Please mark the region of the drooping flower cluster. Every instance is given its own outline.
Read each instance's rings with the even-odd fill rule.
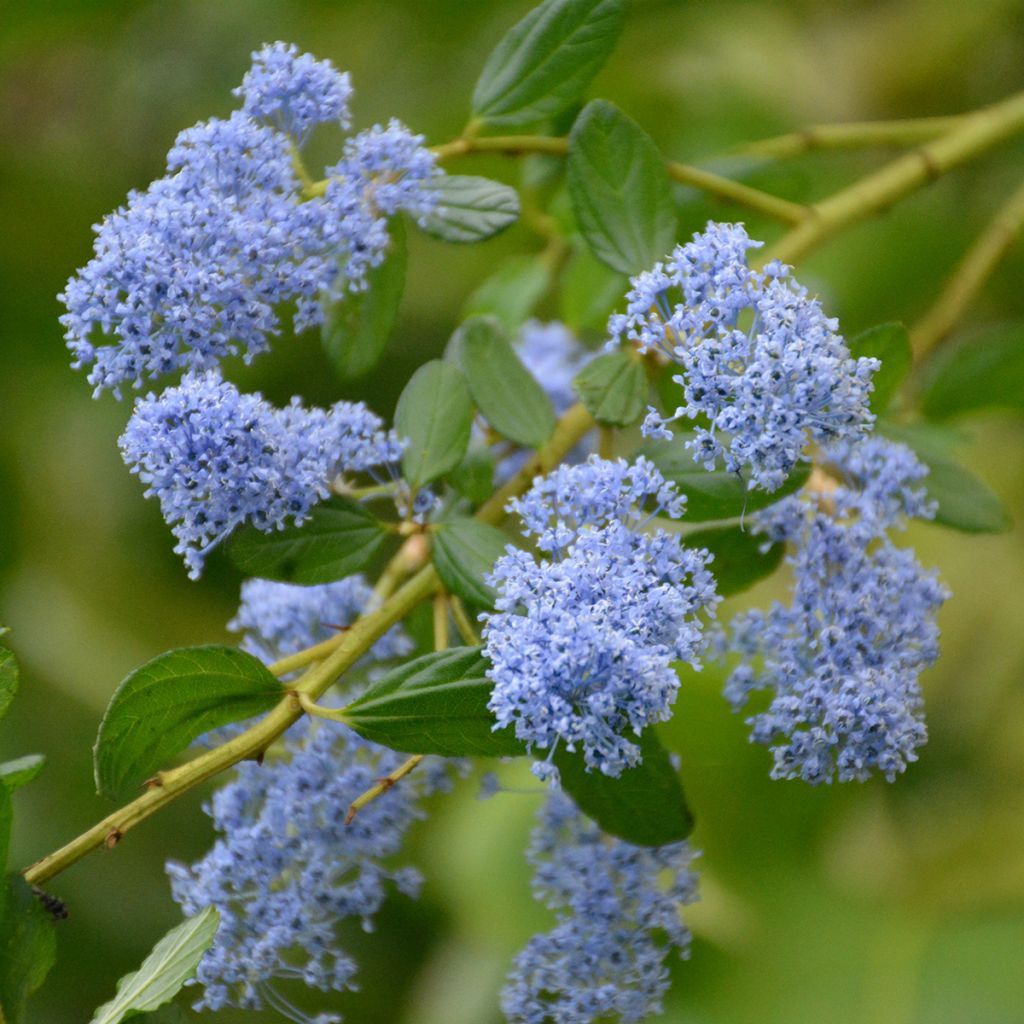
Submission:
[[[695,854],[685,842],[657,848],[635,846],[606,834],[578,812],[564,793],[551,791],[527,855],[535,867],[534,896],[557,913],[557,925],[549,932],[534,936],[517,958],[502,995],[502,1007],[511,1024],[581,1024],[609,1020],[637,1024],[662,1011],[661,1000],[670,983],[665,959],[672,948],[687,956],[691,936],[680,916],[680,906],[697,900],[696,878],[690,867]]]
[[[222,918],[215,941],[198,968],[197,979],[205,988],[198,1007],[274,1008],[295,1020],[302,1020],[275,982],[294,978],[322,991],[353,989],[356,962],[337,946],[336,929],[340,920],[359,917],[367,929],[391,888],[415,895],[420,879],[415,869],[391,864],[410,825],[421,816],[420,798],[444,784],[448,774],[440,762],[416,772],[367,806],[347,825],[344,818],[352,801],[403,762],[404,757],[347,732],[343,737],[329,725],[302,724],[287,739],[284,758],[240,765],[236,778],[218,791],[207,809],[221,837],[203,859],[191,866],[168,864],[173,896],[189,917],[209,905],[217,906]],[[341,1021],[339,1016],[325,1015],[318,1021]]]
[[[401,454],[401,442],[361,403],[340,402],[328,410],[304,407],[296,400],[281,410],[271,406],[258,394],[242,394],[215,371],[186,375],[179,386],[139,399],[120,442],[123,458],[146,485],[146,496],[155,496],[178,542],[174,550],[183,556],[192,578],[198,578],[207,552],[246,520],[264,532],[302,521],[314,505],[328,496],[330,480],[341,470],[360,471],[395,461]]]
[[[683,404],[667,419],[652,410],[643,427],[648,436],[672,437],[667,425],[682,416],[698,421],[694,438],[688,444],[696,461],[710,470],[723,461],[728,470],[747,475],[749,486],[771,491],[779,487],[812,441],[818,444],[860,437],[873,421],[867,403],[876,359],[852,359],[834,320],[825,316],[818,301],[790,277],[790,268],[774,260],[759,272],[747,267],[747,250],[756,246],[740,225],[710,223],[705,232],[632,281],[626,313],[613,315],[608,328],[614,339],[635,343],[641,351],[660,350],[681,365],[683,372],[673,379],[682,387]]]
[[[533,767],[542,778],[554,774],[551,760],[559,743],[571,750],[582,747],[587,766],[614,777],[641,758],[635,735],[651,723],[667,719],[679,685],[672,661],[695,662],[703,644],[700,611],[714,608],[717,600],[706,551],[686,549],[677,536],[658,529],[641,533],[646,522],[661,511],[678,517],[685,503],[650,463],[641,458],[633,465],[591,457],[586,463],[558,469],[509,506],[523,519],[524,531],[548,557],[539,562],[528,552],[512,549],[495,563],[491,580],[498,592],[496,612],[485,616],[484,636],[494,685],[489,704],[500,726],[513,725],[517,736],[531,747],[547,751],[547,760]]]
[[[225,1006],[275,1009],[295,1021],[308,1020],[289,1001],[278,982],[299,981],[317,989],[342,991],[354,987],[355,961],[337,946],[337,924],[345,918],[361,918],[366,929],[391,889],[414,895],[421,881],[416,870],[392,863],[410,825],[422,815],[422,797],[450,785],[451,763],[432,758],[392,789],[364,807],[349,824],[344,821],[350,802],[402,763],[405,757],[329,725],[304,720],[287,733],[281,754],[273,753],[262,766],[249,761],[239,766],[235,778],[217,792],[207,809],[220,836],[208,854],[192,866],[168,864],[173,895],[188,916],[211,904],[220,910],[221,922],[214,944],[201,962],[196,979],[205,987],[199,1006],[215,1010]],[[365,610],[372,591],[359,577],[310,588],[250,580],[243,587],[242,604],[230,627],[245,633],[243,648],[270,660],[314,644],[334,625],[344,627]],[[409,653],[412,643],[399,625],[380,638],[364,659],[370,661]],[[335,1014],[318,1015],[317,1024],[341,1021]]]
[[[420,218],[434,206],[433,192],[423,186],[438,171],[422,140],[394,120],[348,139],[341,161],[327,169],[327,184],[321,191],[304,188],[294,154],[315,124],[328,121],[348,125],[349,77],[281,43],[259,50],[240,90],[245,104],[226,120],[214,119],[181,132],[168,156],[167,173],[98,225],[94,258],[68,284],[61,298],[69,310],[61,319],[77,367],[90,367],[89,379],[97,391],[112,390],[181,369],[208,370],[229,354],[259,355],[282,327],[276,306],[285,301],[297,302],[295,325],[300,330],[323,319],[322,299],[364,286],[366,270],[383,260],[388,241],[385,217],[403,209]]]
[[[302,586],[251,578],[242,583],[239,609],[227,628],[243,634],[241,648],[269,663],[328,639],[349,626],[371,605],[373,590],[360,574],[345,579],[320,585]],[[410,654],[413,645],[403,630],[396,625],[375,642],[368,655],[371,660],[384,661]]]
[[[838,484],[789,497],[755,516],[754,528],[768,539],[793,545],[788,560],[794,571],[793,603],[742,614],[733,624],[732,646],[744,659],[727,681],[726,696],[738,711],[754,691],[766,689],[774,694],[768,709],[750,716],[751,739],[773,748],[775,778],[800,778],[810,783],[866,779],[876,769],[892,781],[913,759],[926,738],[918,676],[938,655],[935,613],[949,594],[934,575],[921,567],[911,550],[897,547],[888,534],[911,517],[931,518],[934,511],[918,485],[928,472],[907,447],[872,437],[860,443],[836,445],[824,453]]]

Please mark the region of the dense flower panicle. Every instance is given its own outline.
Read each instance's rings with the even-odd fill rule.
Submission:
[[[333,122],[346,129],[350,126],[349,105],[352,89],[348,73],[340,73],[328,60],[317,60],[310,55],[301,53],[295,45],[278,42],[266,45],[252,54],[252,65],[245,75],[241,86],[232,91],[243,99],[243,111],[251,117],[269,122],[280,131],[290,135],[300,147],[316,124]]]
[[[495,612],[484,616],[484,634],[493,688],[489,704],[500,728],[509,724],[529,747],[547,751],[547,760],[533,767],[542,778],[553,774],[551,760],[559,743],[571,750],[582,747],[587,766],[614,777],[641,758],[635,735],[648,725],[668,718],[679,684],[673,661],[695,662],[704,642],[699,612],[713,609],[717,600],[706,551],[686,549],[678,537],[660,530],[640,534],[637,506],[651,495],[678,513],[682,502],[650,464],[611,463],[592,457],[586,464],[560,468],[513,505],[540,549],[553,557],[538,562],[530,553],[512,548],[496,562],[490,580],[498,593]]]
[[[635,846],[607,835],[577,811],[569,799],[556,791],[550,793],[527,855],[535,867],[534,890],[536,898],[558,914],[553,930],[534,936],[517,958],[502,995],[502,1007],[511,1024],[585,1024],[608,1020],[637,1024],[662,1011],[661,1000],[670,982],[665,960],[671,948],[686,957],[691,937],[679,914],[681,906],[697,900],[697,879],[690,866],[695,854],[686,842],[656,848]]]
[[[180,385],[138,400],[120,443],[123,459],[147,486],[146,495],[158,497],[164,517],[178,541],[175,551],[183,556],[192,578],[199,576],[206,553],[246,520],[264,532],[283,527],[290,521],[301,522],[314,505],[328,496],[331,479],[341,470],[360,470],[397,460],[402,447],[394,433],[383,431],[381,421],[361,403],[339,403],[328,410],[304,408],[296,399],[286,409],[274,409],[257,394],[241,394],[214,371],[187,375]]]
[[[606,460],[592,455],[586,463],[575,466],[561,465],[545,477],[537,479],[527,494],[510,502],[509,509],[521,518],[525,536],[532,536],[540,549],[547,552],[557,552],[583,529],[620,523],[634,532],[660,513],[678,519],[685,512],[685,498],[667,481],[650,461],[641,456],[632,463],[621,460]]]
[[[248,579],[242,583],[240,605],[235,617],[228,624],[229,629],[243,634],[242,648],[269,663],[328,639],[349,626],[372,605],[373,591],[363,576],[357,575],[339,581],[318,585],[302,586],[259,579]],[[367,654],[373,660],[382,661],[408,655],[414,646],[401,626],[395,625],[376,642]]]
[[[192,866],[168,864],[173,896],[189,917],[212,904],[222,915],[216,939],[198,967],[197,981],[205,987],[197,1008],[218,1009],[227,1006],[276,1009],[297,1021],[307,1019],[292,1007],[276,982],[295,980],[324,991],[354,989],[355,961],[337,946],[336,928],[341,919],[360,918],[367,929],[391,888],[414,895],[421,879],[414,869],[392,864],[410,824],[422,816],[421,797],[447,784],[448,772],[442,761],[426,765],[362,809],[349,825],[344,820],[350,802],[403,762],[404,756],[363,740],[350,731],[341,736],[328,726],[304,723],[287,736],[287,758],[239,765],[236,778],[216,792],[207,810],[221,836],[206,856]],[[341,1021],[338,1015],[324,1015],[318,1022]]]
[[[558,321],[544,323],[534,320],[525,322],[515,342],[515,349],[525,366],[541,385],[551,400],[556,414],[561,415],[578,400],[571,383],[578,373],[597,353],[583,347],[573,331]]]
[[[383,261],[389,241],[385,218],[401,209],[421,218],[436,200],[424,184],[438,170],[422,139],[395,122],[350,137],[322,195],[307,196],[297,174],[292,139],[257,116],[301,134],[317,119],[347,120],[348,81],[329,66],[278,44],[260,51],[242,89],[246,106],[225,119],[207,121],[180,133],[168,156],[168,174],[141,192],[131,192],[127,203],[97,226],[93,260],[69,281],[61,297],[68,311],[61,319],[76,367],[88,367],[95,391],[114,390],[174,371],[211,369],[227,356],[241,354],[248,360],[265,351],[281,327],[279,304],[296,302],[295,327],[300,330],[323,320],[323,301],[364,287],[367,270]]]
[[[749,239],[742,225],[709,223],[706,231],[633,280],[625,313],[613,315],[608,326],[614,341],[635,343],[641,351],[660,350],[682,366],[683,372],[674,379],[681,387],[683,403],[668,419],[652,410],[643,427],[648,436],[671,437],[668,424],[681,417],[702,418],[689,445],[696,461],[711,469],[723,461],[728,470],[748,475],[749,486],[771,491],[780,486],[809,444],[858,439],[871,425],[868,399],[877,359],[852,359],[834,320],[825,316],[818,301],[790,277],[790,268],[774,260],[759,272],[747,267],[747,251],[760,244]]]
[[[910,515],[929,519],[935,510],[917,485],[928,472],[907,447],[873,437],[859,444],[835,446],[824,454],[841,483],[832,489],[790,497],[755,515],[754,528],[773,541],[787,541],[792,547],[788,560],[794,572],[793,603],[744,613],[733,624],[731,645],[743,658],[726,683],[726,696],[738,711],[754,691],[766,689],[774,694],[769,708],[748,718],[752,740],[773,748],[775,778],[800,778],[811,783],[867,779],[877,769],[891,781],[913,760],[926,738],[918,676],[935,660],[939,648],[935,613],[949,595],[934,573],[922,569],[912,551],[894,546],[887,531],[903,526]]]

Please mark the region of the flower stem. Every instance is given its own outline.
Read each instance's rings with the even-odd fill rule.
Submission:
[[[949,131],[891,162],[880,169],[810,207],[810,215],[761,256],[758,261],[761,265],[773,259],[793,264],[843,230],[886,208],[896,201],[1024,129],[1024,93],[1018,93],[1001,102],[960,118]]]
[[[691,165],[675,161],[666,161],[667,174],[674,180],[696,188],[708,194],[760,212],[788,224],[798,223],[808,214],[806,207]],[[457,139],[432,148],[439,161],[490,152],[510,156],[517,156],[532,153],[544,153],[552,155],[565,155],[568,151],[568,136],[513,135]]]
[[[880,146],[895,147],[913,145],[928,141],[956,127],[966,115],[946,116],[812,125],[797,131],[755,141],[739,146],[736,151],[746,156],[774,159],[787,159],[818,150],[859,149]]]
[[[1024,183],[1009,198],[967,252],[944,286],[936,301],[912,329],[911,340],[915,361],[919,363],[948,336],[1005,254],[1019,236],[1024,225]]]

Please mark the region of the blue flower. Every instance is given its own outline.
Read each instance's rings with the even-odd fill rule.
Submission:
[[[680,407],[667,419],[652,410],[643,427],[648,437],[672,437],[667,425],[680,417],[699,420],[690,447],[696,460],[710,471],[722,462],[729,471],[749,474],[749,486],[771,491],[779,487],[810,444],[860,438],[873,422],[867,403],[877,359],[852,359],[835,323],[790,275],[790,268],[775,261],[759,272],[747,268],[746,251],[760,244],[750,240],[742,226],[710,223],[705,232],[632,281],[625,313],[613,315],[608,326],[613,339],[634,343],[642,351],[657,350],[681,365],[683,372],[673,380],[682,388]]]
[[[322,195],[309,196],[297,174],[292,138],[255,118],[260,117],[302,134],[318,119],[347,120],[348,80],[328,66],[278,44],[259,53],[242,89],[246,106],[225,120],[215,119],[181,132],[168,156],[167,175],[128,197],[128,203],[97,225],[93,259],[69,281],[60,298],[68,309],[61,319],[76,368],[85,366],[97,393],[107,388],[119,395],[122,384],[140,387],[143,380],[182,370],[213,369],[223,358],[241,353],[248,361],[268,349],[270,337],[281,332],[280,304],[294,301],[297,331],[323,321],[323,302],[364,287],[368,269],[383,261],[389,242],[386,219],[401,210],[422,218],[436,200],[424,183],[439,171],[422,140],[395,121],[349,138],[341,161],[328,170],[329,181]]]
[[[274,409],[257,394],[241,394],[214,371],[187,375],[180,385],[138,400],[120,443],[123,458],[146,485],[146,497],[155,496],[178,542],[174,550],[183,556],[192,579],[200,575],[206,553],[247,520],[264,532],[303,521],[313,506],[328,496],[331,479],[342,470],[358,471],[393,462],[401,455],[401,445],[394,433],[384,431],[381,421],[361,403],[338,403],[330,409],[305,408],[295,399],[284,409]]]
[[[226,1006],[275,1009],[295,1021],[307,1021],[280,990],[278,981],[300,981],[321,991],[354,989],[355,960],[338,946],[336,930],[340,920],[359,918],[367,930],[391,889],[415,896],[421,880],[418,871],[392,863],[412,822],[423,816],[421,798],[448,784],[449,774],[443,761],[425,765],[367,806],[348,824],[344,822],[349,803],[402,763],[404,756],[327,726],[304,722],[288,734],[282,755],[269,757],[263,767],[251,762],[239,766],[235,779],[217,791],[206,809],[221,836],[206,856],[191,866],[168,863],[173,896],[188,917],[209,905],[217,906],[222,919],[213,945],[201,961],[196,978],[205,989],[196,1007],[216,1010]],[[338,1015],[324,1015],[318,1021],[341,1021]]]
[[[918,485],[928,472],[908,448],[872,437],[858,444],[841,444],[825,450],[823,458],[833,476],[806,493],[785,499],[754,516],[754,528],[769,540],[791,544],[788,560],[794,573],[793,598],[789,606],[776,602],[767,612],[749,611],[735,620],[730,643],[743,659],[728,679],[725,694],[738,711],[754,691],[766,689],[773,695],[767,710],[750,715],[751,740],[770,746],[774,756],[773,778],[800,778],[810,783],[867,779],[876,769],[891,781],[913,761],[926,738],[918,676],[937,658],[939,637],[934,615],[949,595],[933,573],[922,569],[911,550],[895,546],[888,531],[902,527],[910,516],[930,518],[934,510]]]
[[[494,684],[489,704],[500,728],[509,724],[529,747],[547,750],[547,761],[534,766],[541,778],[552,775],[550,760],[560,743],[571,751],[581,747],[588,767],[615,777],[641,757],[635,738],[650,723],[667,719],[680,682],[671,663],[680,660],[695,663],[704,641],[699,612],[713,609],[717,601],[705,551],[687,549],[677,536],[658,529],[639,532],[658,509],[679,515],[684,503],[648,461],[640,460],[634,465],[591,458],[586,464],[561,468],[537,483],[527,495],[511,504],[539,549],[553,557],[538,562],[530,553],[512,548],[495,563],[490,583],[498,590],[495,613],[484,615],[486,651],[491,664],[487,674]],[[653,511],[640,509],[649,498],[656,502]]]
[[[269,122],[272,126],[289,135],[301,146],[315,125],[334,122],[344,128],[350,127],[349,105],[352,89],[348,73],[339,73],[328,60],[315,60],[310,54],[301,54],[295,44],[276,43],[266,45],[252,54],[252,67],[246,72],[241,86],[234,90],[234,95],[243,97],[243,112],[253,118]]]
[[[681,906],[697,900],[697,882],[690,865],[695,855],[686,842],[656,848],[638,847],[608,835],[581,815],[560,791],[550,792],[527,854],[535,869],[534,896],[558,915],[554,929],[534,936],[517,958],[502,994],[502,1007],[511,1024],[587,1024],[608,1019],[637,1024],[662,1011],[661,1000],[670,982],[664,959],[672,948],[687,956],[691,937],[679,914]]]

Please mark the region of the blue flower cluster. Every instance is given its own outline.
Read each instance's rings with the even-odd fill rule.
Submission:
[[[310,55],[300,53],[295,45],[275,42],[254,53],[252,67],[244,75],[242,85],[234,90],[234,94],[243,98],[243,113],[254,119],[267,122],[301,146],[317,124],[334,122],[344,129],[350,128],[349,104],[353,92],[348,73],[338,73],[329,60],[318,61]]]
[[[363,576],[358,575],[320,585],[302,586],[259,579],[248,579],[242,583],[240,604],[237,614],[228,624],[229,629],[243,634],[242,648],[268,664],[330,638],[353,623],[372,603],[373,591]],[[374,661],[384,661],[410,654],[414,646],[400,626],[395,626],[382,636],[369,651],[368,658]]]
[[[793,600],[789,606],[777,602],[767,611],[747,611],[734,622],[730,644],[743,658],[728,680],[725,695],[738,711],[756,690],[768,689],[773,695],[769,708],[748,718],[752,740],[771,746],[774,756],[773,778],[800,778],[810,783],[867,779],[875,769],[892,781],[913,759],[926,738],[918,676],[938,655],[935,613],[949,595],[933,573],[923,570],[911,550],[895,546],[888,532],[904,525],[908,517],[930,518],[934,511],[918,485],[928,472],[908,448],[873,436],[856,444],[842,443],[824,451],[830,475],[802,494],[789,497],[754,516],[754,528],[770,541],[784,541],[792,545],[788,560],[794,571]]]
[[[350,802],[402,763],[404,756],[318,722],[304,721],[296,725],[262,766],[251,762],[240,765],[235,778],[217,792],[207,810],[221,836],[206,856],[192,866],[168,864],[173,895],[188,916],[211,904],[219,909],[222,919],[214,944],[201,962],[196,979],[205,987],[199,1006],[215,1010],[225,1006],[275,1009],[291,1019],[304,1022],[309,1019],[292,1005],[277,982],[295,980],[324,991],[354,988],[355,960],[338,948],[336,931],[339,920],[359,917],[368,930],[390,887],[414,895],[421,881],[416,870],[391,865],[409,826],[422,815],[421,799],[450,785],[452,763],[431,758],[400,784],[363,808],[350,824],[344,821]],[[364,612],[373,593],[360,577],[309,588],[251,580],[244,585],[241,608],[229,627],[244,633],[243,648],[270,660],[311,645]],[[370,650],[367,662],[409,653],[412,644],[400,626],[394,627]],[[317,1024],[340,1021],[335,1014],[318,1015]]]
[[[168,864],[174,898],[189,917],[209,905],[217,906],[222,919],[214,944],[201,961],[196,978],[205,988],[197,1008],[219,1009],[229,1005],[252,1009],[271,1008],[298,1022],[308,1019],[293,1007],[275,982],[295,980],[324,991],[352,989],[357,963],[337,946],[336,927],[343,918],[359,918],[367,930],[391,887],[414,896],[420,881],[418,871],[390,864],[411,824],[422,816],[421,797],[445,785],[448,775],[442,761],[415,773],[368,805],[347,825],[344,821],[350,802],[403,762],[404,757],[349,733],[342,737],[330,726],[304,723],[288,736],[282,758],[240,765],[236,778],[218,791],[207,810],[221,836],[205,857],[192,866]],[[336,1015],[323,1015],[322,1024],[342,1020]]]
[[[704,641],[699,612],[714,609],[717,598],[706,551],[686,549],[678,537],[659,529],[641,531],[658,512],[679,516],[685,502],[650,463],[641,458],[633,465],[594,458],[576,466],[562,466],[509,506],[523,519],[524,531],[549,558],[538,561],[528,552],[511,548],[495,564],[490,581],[497,590],[496,612],[483,616],[489,679],[494,683],[489,705],[501,727],[511,724],[520,740],[549,754],[533,768],[542,779],[555,774],[551,759],[560,743],[570,750],[582,747],[587,766],[614,777],[640,759],[640,749],[628,735],[669,717],[679,684],[673,661],[695,662]]]
[[[747,267],[747,250],[755,246],[741,225],[709,223],[706,231],[633,280],[625,313],[613,315],[608,326],[615,344],[627,340],[643,351],[658,349],[684,369],[674,380],[682,387],[683,404],[667,419],[652,410],[643,427],[648,436],[672,437],[667,425],[682,416],[699,421],[693,440],[688,443],[696,460],[710,470],[723,461],[729,471],[748,474],[749,486],[771,491],[779,487],[811,442],[823,443],[860,437],[873,420],[867,405],[876,359],[852,359],[835,323],[791,276],[789,268],[776,261],[757,272]]]
[[[637,1024],[662,1011],[661,1000],[670,983],[665,958],[672,947],[686,957],[691,937],[680,916],[680,906],[697,900],[697,882],[691,867],[694,853],[686,842],[656,848],[638,847],[607,835],[577,811],[569,799],[557,790],[550,793],[527,855],[535,867],[534,896],[557,913],[557,924],[551,931],[534,936],[516,960],[502,996],[502,1007],[511,1024],[588,1024],[605,1019]]]
[[[419,218],[431,209],[435,198],[425,183],[438,172],[423,140],[394,120],[347,139],[341,161],[327,169],[328,184],[320,193],[305,186],[295,154],[315,124],[328,121],[348,125],[349,79],[331,67],[278,42],[257,52],[241,88],[244,107],[225,120],[213,118],[181,133],[168,156],[167,175],[128,197],[128,202],[98,225],[93,260],[69,281],[61,297],[68,311],[61,319],[76,367],[91,367],[89,379],[99,393],[171,372],[212,368],[226,356],[241,353],[249,360],[268,348],[268,339],[282,329],[277,307],[285,301],[296,301],[295,327],[300,330],[323,319],[322,300],[364,286],[366,271],[383,260],[388,242],[386,217],[404,209]]]
[[[296,400],[281,410],[271,406],[258,394],[242,394],[215,371],[185,375],[180,385],[138,400],[120,443],[123,458],[146,485],[146,496],[155,496],[178,542],[174,550],[183,556],[192,578],[198,578],[207,552],[246,520],[264,532],[283,527],[289,521],[301,522],[315,504],[328,496],[331,479],[341,470],[359,471],[396,461],[403,447],[395,434],[383,430],[381,420],[360,403],[339,402],[330,409],[305,408]]]

